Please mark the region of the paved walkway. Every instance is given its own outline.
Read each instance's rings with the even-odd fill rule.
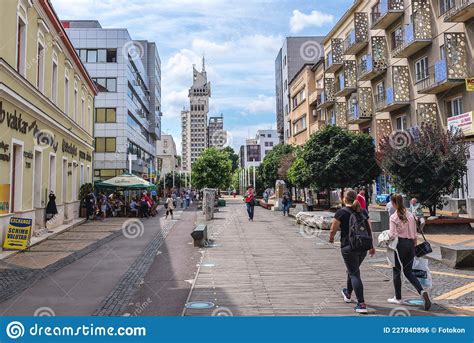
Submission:
[[[256,206],[255,222],[248,222],[243,204],[239,199],[227,199],[228,206],[220,211],[209,225],[214,244],[205,250],[204,256],[189,301],[210,301],[217,306],[209,309],[186,309],[183,315],[267,315],[271,316],[292,315],[309,316],[313,315],[332,316],[355,315],[353,310],[354,304],[347,304],[342,301],[340,291],[345,282],[345,269],[338,247],[327,243],[327,233],[323,233],[320,237],[305,234],[292,218],[283,217],[281,213],[268,211]],[[435,304],[430,312],[422,311],[419,306],[397,306],[386,303],[386,299],[393,296],[393,288],[390,276],[384,273],[384,267],[375,267],[375,264],[383,265],[384,257],[380,253],[378,258],[372,259],[368,257],[362,268],[362,276],[370,315],[378,315],[403,314],[409,311],[410,315],[448,315],[448,311]],[[406,288],[402,291],[405,298],[419,298],[414,292]]]
[[[0,314],[5,315],[32,315],[40,311],[58,315],[65,315],[118,314],[128,305],[128,301],[147,272],[156,255],[156,250],[162,243],[175,221],[156,218],[142,220],[123,218],[110,218],[103,222],[97,221],[87,223],[39,244],[27,251],[16,255],[3,262],[3,271],[10,274],[19,273],[21,277],[2,287],[2,295],[9,299],[0,303]]]

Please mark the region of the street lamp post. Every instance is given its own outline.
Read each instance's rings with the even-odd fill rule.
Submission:
[[[256,174],[255,159],[253,159],[253,164],[254,162],[253,169],[253,186],[255,190],[256,188]]]

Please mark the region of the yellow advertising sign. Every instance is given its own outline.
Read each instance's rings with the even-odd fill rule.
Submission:
[[[9,212],[10,192],[10,184],[0,184],[0,215],[3,214],[8,214]]]
[[[11,217],[8,229],[3,246],[4,249],[18,250],[22,250],[27,249],[31,233],[32,219],[24,218],[19,218]]]
[[[474,92],[474,78],[468,78],[465,80],[466,84],[466,90],[469,92]]]

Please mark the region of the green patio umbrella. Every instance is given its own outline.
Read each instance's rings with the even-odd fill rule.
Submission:
[[[132,174],[125,173],[116,177],[100,182],[98,182],[94,185],[99,188],[110,188],[126,190],[152,190],[156,189],[156,185],[145,180],[137,176]]]

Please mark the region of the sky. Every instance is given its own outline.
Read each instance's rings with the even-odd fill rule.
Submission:
[[[180,113],[183,107],[189,107],[188,90],[192,83],[192,64],[201,69],[203,55],[206,59],[206,69],[212,86],[209,116],[224,114],[224,127],[228,132],[228,143],[237,151],[247,138],[253,138],[258,129],[276,129],[275,100],[275,60],[285,38],[289,36],[312,36],[325,35],[349,7],[353,0],[198,0],[50,0],[61,20],[93,19],[99,20],[103,28],[127,28],[133,39],[144,39],[156,42],[161,59],[162,77],[162,132],[173,135],[177,145],[179,154],[181,154],[181,140]]]

